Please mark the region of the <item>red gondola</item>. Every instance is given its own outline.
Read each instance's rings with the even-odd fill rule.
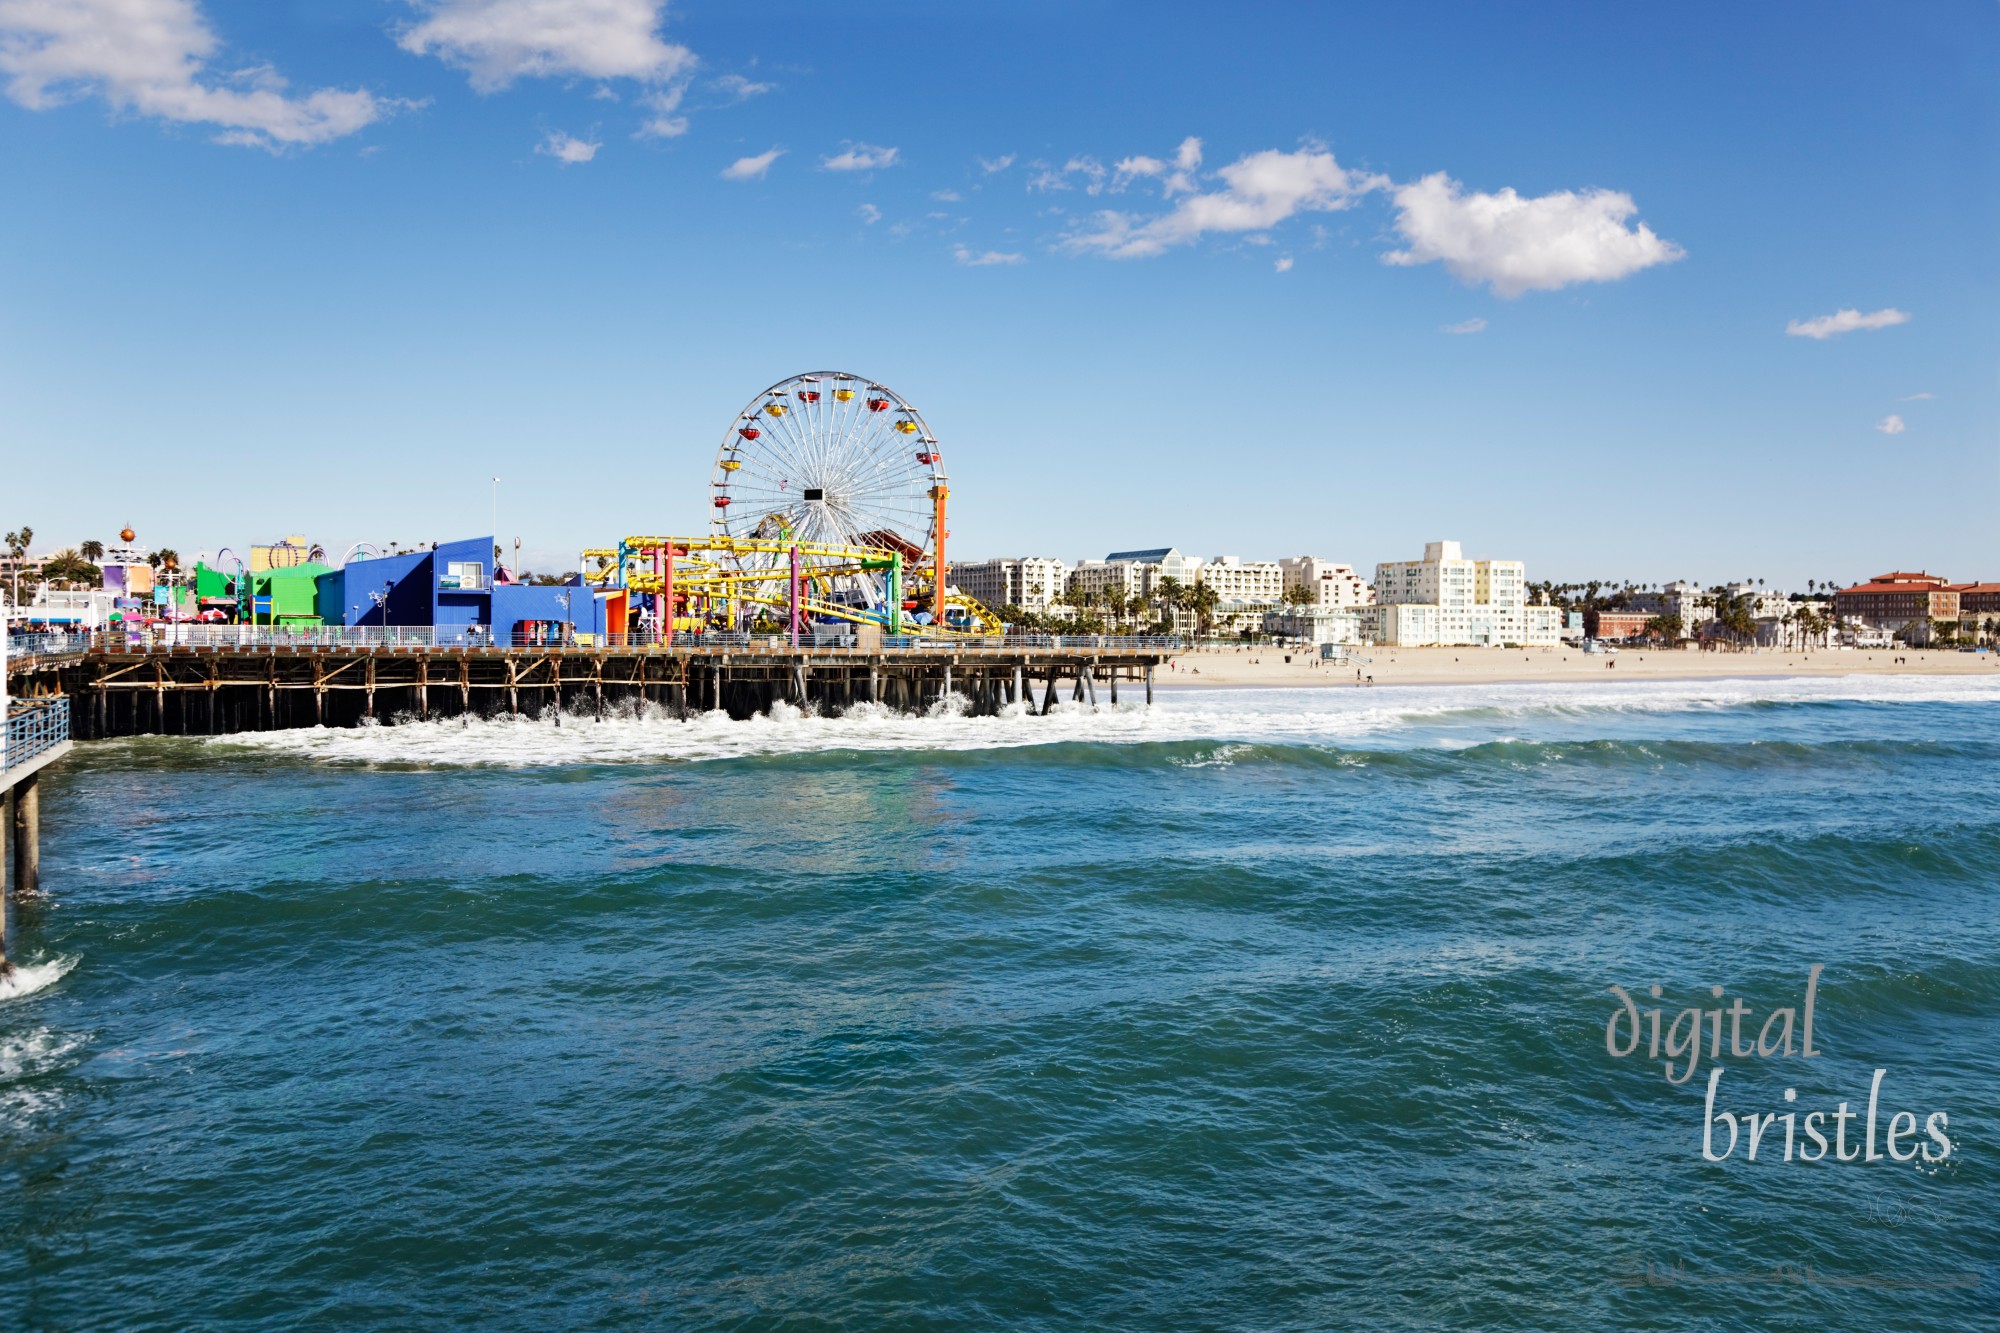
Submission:
[[[713,502],[715,508],[722,509],[726,509],[731,502],[729,496],[717,496]]]
[[[870,398],[866,400],[866,405],[870,411],[879,412],[887,409],[890,405],[889,400],[882,398]]]
[[[939,457],[936,453],[928,452],[918,452],[915,456],[918,462],[928,465],[935,465],[938,461]]]
[[[820,393],[816,390],[802,390],[797,393],[797,397],[802,401],[809,404],[816,403],[820,400]]]
[[[746,426],[739,429],[739,433],[745,440],[754,440],[760,437],[761,432],[756,426]]]

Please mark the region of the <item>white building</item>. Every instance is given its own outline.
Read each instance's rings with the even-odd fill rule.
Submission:
[[[1555,645],[1559,640],[1561,617],[1557,608],[1527,605],[1524,563],[1518,561],[1465,559],[1458,541],[1428,542],[1422,560],[1378,563],[1374,588],[1377,602],[1365,624],[1372,630],[1374,641],[1389,646]]]
[[[1037,557],[1021,557],[952,564],[949,570],[949,580],[962,591],[990,608],[1013,605],[1038,613],[1047,613],[1067,586],[1068,565],[1060,559]]]
[[[1235,556],[1216,556],[1200,564],[1196,577],[1201,584],[1213,589],[1221,603],[1238,604],[1280,604],[1285,585],[1284,574],[1277,561],[1244,562]]]
[[[1348,608],[1368,605],[1375,600],[1373,590],[1350,565],[1335,563],[1312,555],[1279,559],[1277,563],[1282,573],[1283,590],[1288,592],[1295,587],[1304,587],[1313,591],[1315,598],[1309,605],[1324,608]]]
[[[1266,635],[1291,639],[1314,645],[1330,644],[1355,645],[1364,642],[1364,610],[1357,607],[1304,606],[1264,612],[1261,628]]]
[[[1069,590],[1094,597],[1108,588],[1126,596],[1153,597],[1162,578],[1172,577],[1184,584],[1192,583],[1201,567],[1199,560],[1183,556],[1176,547],[1112,552],[1101,561],[1083,560],[1069,571],[1068,582]]]

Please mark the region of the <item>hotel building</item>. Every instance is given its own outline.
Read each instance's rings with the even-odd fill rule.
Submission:
[[[1525,567],[1522,561],[1465,559],[1458,541],[1428,542],[1421,560],[1379,563],[1376,567],[1375,606],[1369,609],[1365,623],[1375,642],[1388,646],[1556,645],[1563,620],[1557,607],[1527,605]]]

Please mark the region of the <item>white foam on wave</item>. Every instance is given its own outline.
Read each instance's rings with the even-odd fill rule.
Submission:
[[[0,1001],[24,997],[53,985],[74,968],[78,959],[74,956],[59,956],[39,963],[31,964],[16,963],[9,973],[0,977]]]
[[[996,716],[971,716],[965,699],[954,696],[915,716],[864,703],[830,716],[784,703],[746,722],[716,712],[680,719],[657,707],[618,710],[601,719],[582,715],[458,718],[349,729],[314,728],[222,737],[206,742],[344,764],[464,767],[522,767],[700,761],[835,750],[874,751],[994,749],[1070,742],[1125,743],[1201,740],[1337,745],[1369,740],[1393,743],[1398,733],[1426,732],[1429,745],[1477,744],[1493,736],[1436,736],[1436,729],[1507,722],[1505,735],[1532,735],[1521,723],[1602,714],[1707,713],[1767,702],[2000,702],[2000,681],[1921,677],[1781,678],[1581,684],[1568,683],[1282,688],[1162,687],[1152,709],[1126,698],[1117,708],[1061,702],[1046,718],[1012,705]]]

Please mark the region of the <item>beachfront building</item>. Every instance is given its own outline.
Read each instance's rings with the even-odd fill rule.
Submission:
[[[2000,639],[2000,583],[1989,582],[1952,585],[1952,590],[1957,594],[1959,603],[1958,618],[1961,634],[1975,638]]]
[[[1659,591],[1635,591],[1629,595],[1629,610],[1646,612],[1650,616],[1677,616],[1681,619],[1683,637],[1700,637],[1700,626],[1715,618],[1714,599],[1699,586],[1684,581],[1675,581],[1664,585]]]
[[[1242,561],[1237,555],[1214,556],[1200,564],[1196,577],[1201,584],[1213,589],[1220,603],[1255,605],[1261,622],[1262,607],[1279,605],[1285,585],[1284,575],[1278,561]]]
[[[1466,559],[1458,541],[1428,542],[1421,560],[1379,563],[1376,568],[1375,602],[1362,621],[1374,642],[1389,646],[1556,645],[1563,621],[1558,607],[1528,605],[1523,561]]]
[[[1012,605],[1038,613],[1048,613],[1068,586],[1068,565],[1060,559],[1040,557],[1019,557],[950,564],[948,577],[952,585],[990,608]]]
[[[1837,591],[1834,598],[1835,612],[1840,620],[1878,629],[1896,630],[1912,624],[1924,627],[1926,634],[1931,620],[1957,620],[1960,612],[1958,592],[1943,577],[1921,572],[1894,571],[1880,574],[1865,583]]]
[[[1262,631],[1268,636],[1297,641],[1312,645],[1358,645],[1364,641],[1364,612],[1360,607],[1293,606],[1278,610],[1268,610],[1262,616]]]
[[[1647,627],[1653,616],[1645,611],[1588,610],[1582,613],[1587,637],[1604,640],[1622,641],[1646,637]]]
[[[1312,556],[1281,558],[1277,563],[1282,575],[1282,592],[1289,592],[1295,588],[1306,588],[1315,595],[1308,606],[1323,608],[1350,608],[1368,605],[1375,600],[1373,590],[1351,566]]]
[[[1172,577],[1184,584],[1192,583],[1201,567],[1199,559],[1184,556],[1174,547],[1112,552],[1101,561],[1081,561],[1068,574],[1068,589],[1093,599],[1110,589],[1124,596],[1152,598],[1163,578]]]

